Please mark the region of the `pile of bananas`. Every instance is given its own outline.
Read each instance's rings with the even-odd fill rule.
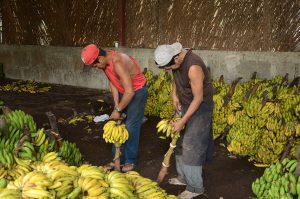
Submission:
[[[172,75],[164,71],[163,71],[157,75],[159,76],[153,76],[152,72],[148,70],[145,74],[145,77],[147,81],[148,90],[148,94],[147,101],[145,109],[145,115],[159,116],[161,118],[169,118],[173,115],[174,111],[173,106],[172,99],[170,94],[172,90],[172,83],[171,83],[173,78]]]
[[[11,84],[3,85],[5,86],[0,86],[0,91],[4,91],[21,92],[26,92],[34,94],[34,93],[38,93],[47,92],[49,91],[51,87],[49,86],[42,87],[42,84],[38,83],[33,80],[26,80],[28,81],[22,80],[17,80],[19,81],[12,82]]]
[[[36,160],[40,160],[48,153],[55,150],[59,151],[59,155],[63,157],[68,164],[72,165],[76,165],[81,164],[83,160],[81,155],[76,145],[68,142],[63,142],[61,147],[57,149],[57,141],[52,137],[47,135],[43,128],[38,129],[31,115],[29,115],[20,110],[16,110],[8,112],[4,115],[0,115],[0,121],[1,127],[0,132],[0,163],[10,170],[13,166],[16,158],[35,161]]]
[[[262,80],[256,77],[256,73],[254,73],[250,80],[245,82],[240,82],[241,78],[234,80],[231,85],[225,83],[222,76],[217,80],[213,81],[214,92],[213,99],[215,104],[213,114],[213,136],[215,140],[220,137],[227,140],[227,148],[231,153],[249,157],[249,160],[258,163],[270,164],[276,162],[291,140],[293,141],[292,148],[290,154],[294,155],[296,146],[300,143],[300,85],[296,77],[290,84],[285,76],[277,76],[269,80]],[[171,96],[171,82],[172,78],[164,70],[156,77],[148,70],[145,75],[150,86],[148,99],[146,109],[146,113],[150,115],[159,116],[162,118],[170,118],[174,112],[168,110],[173,110],[172,102],[163,104],[159,103],[160,99],[165,99],[166,96]],[[165,114],[162,110],[167,110],[169,115]],[[163,93],[164,97],[159,97],[159,93]],[[168,90],[166,85],[170,86]]]
[[[0,165],[0,198],[85,198],[101,198],[105,199],[114,198],[121,198],[125,199],[130,198],[152,198],[173,199],[178,197],[171,195],[169,195],[154,182],[149,179],[141,177],[137,172],[130,172],[125,174],[117,171],[110,172],[101,167],[93,166],[89,164],[83,164],[79,167],[73,166],[69,166],[54,152],[50,152],[44,156],[42,160],[37,162],[28,162],[28,160],[17,159],[17,172],[22,174],[13,179],[9,180],[5,177],[9,176],[9,172],[4,172]],[[24,173],[22,173],[23,170],[28,170]]]
[[[250,88],[251,94],[247,96],[244,100],[240,102],[241,108],[233,111],[227,118],[227,123],[228,133],[226,137],[228,144],[228,150],[234,154],[245,155],[249,156],[249,160],[261,163],[270,164],[276,162],[278,160],[288,144],[288,140],[294,140],[294,143],[292,147],[292,156],[295,148],[299,143],[299,125],[297,121],[300,118],[296,116],[295,108],[300,104],[300,97],[298,93],[300,88],[299,85],[290,86],[283,84],[283,78],[276,77],[275,80],[265,81],[254,81],[252,87],[246,84],[246,88]],[[234,100],[232,103],[236,103]]]
[[[1,128],[0,147],[0,198],[96,198],[138,198],[138,194],[141,194],[141,198],[150,198],[145,194],[143,194],[141,189],[137,194],[135,190],[139,188],[139,183],[135,183],[136,189],[133,185],[133,182],[124,174],[116,171],[110,172],[101,167],[94,166],[87,164],[82,164],[83,160],[81,155],[75,144],[63,140],[60,147],[55,151],[56,141],[51,138],[43,128],[38,129],[31,116],[30,116],[18,110],[6,114],[4,118],[5,128]],[[128,133],[124,124],[118,124],[110,120],[106,130],[112,135],[117,136],[109,139],[120,144],[125,142],[128,138]],[[151,181],[154,184],[148,192],[151,197],[156,195],[162,198],[177,198],[174,196],[168,196],[165,191],[155,185],[151,180],[147,179],[147,182]],[[27,124],[30,119],[31,124],[29,128]]]
[[[125,124],[121,123],[117,121],[110,120],[104,125],[103,130],[103,139],[108,143],[116,143],[121,144],[125,143],[128,139],[129,135],[127,130]]]
[[[295,170],[298,164],[298,160],[292,160],[285,158],[281,163],[279,160],[276,164],[272,164],[270,167],[265,169],[264,173],[261,177],[256,179],[252,184],[252,190],[255,195],[259,198],[289,198],[291,199],[297,196],[300,197],[300,177],[295,176]]]

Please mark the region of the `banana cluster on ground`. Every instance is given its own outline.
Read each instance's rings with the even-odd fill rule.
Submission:
[[[292,199],[300,196],[300,177],[294,173],[298,164],[298,161],[294,159],[292,160],[285,158],[282,162],[278,162],[265,169],[264,173],[261,177],[256,179],[252,184],[252,190],[255,195],[259,198],[273,198],[288,199]]]

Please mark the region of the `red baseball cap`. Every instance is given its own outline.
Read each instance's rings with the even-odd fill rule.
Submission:
[[[82,49],[81,56],[81,58],[84,64],[84,70],[86,70],[90,69],[93,65],[94,62],[99,55],[99,51],[98,47],[94,44],[90,44],[88,45]]]

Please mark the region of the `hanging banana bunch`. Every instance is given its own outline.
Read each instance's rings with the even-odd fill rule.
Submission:
[[[110,120],[104,125],[103,130],[104,131],[103,135],[103,139],[108,143],[112,143],[115,145],[116,149],[115,156],[114,161],[115,159],[115,170],[121,171],[120,170],[120,156],[121,154],[120,149],[121,145],[127,141],[129,136],[128,130],[126,128],[125,124],[120,120],[116,121]]]

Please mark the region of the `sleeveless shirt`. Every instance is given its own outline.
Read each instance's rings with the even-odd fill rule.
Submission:
[[[206,66],[201,58],[197,55],[193,53],[191,49],[190,48],[187,52],[181,65],[177,70],[172,71],[174,78],[176,86],[176,92],[179,99],[180,103],[184,105],[188,105],[192,102],[193,98],[193,96],[189,78],[188,76],[188,72],[191,66],[194,65],[198,65],[201,67],[204,74],[203,91],[203,102],[213,102],[213,88],[209,73]]]
[[[109,66],[106,67],[104,71],[107,76],[113,85],[117,88],[118,92],[122,93],[122,95],[125,91],[125,90],[120,81],[119,77],[115,72],[114,70],[113,57],[122,52],[112,51],[114,50],[109,50],[107,51],[113,53],[110,55]],[[135,91],[141,89],[145,84],[146,80],[143,74],[140,69],[138,62],[132,57],[128,55],[134,64],[136,68],[136,74],[132,77],[131,78],[132,82],[132,86],[134,90]]]

